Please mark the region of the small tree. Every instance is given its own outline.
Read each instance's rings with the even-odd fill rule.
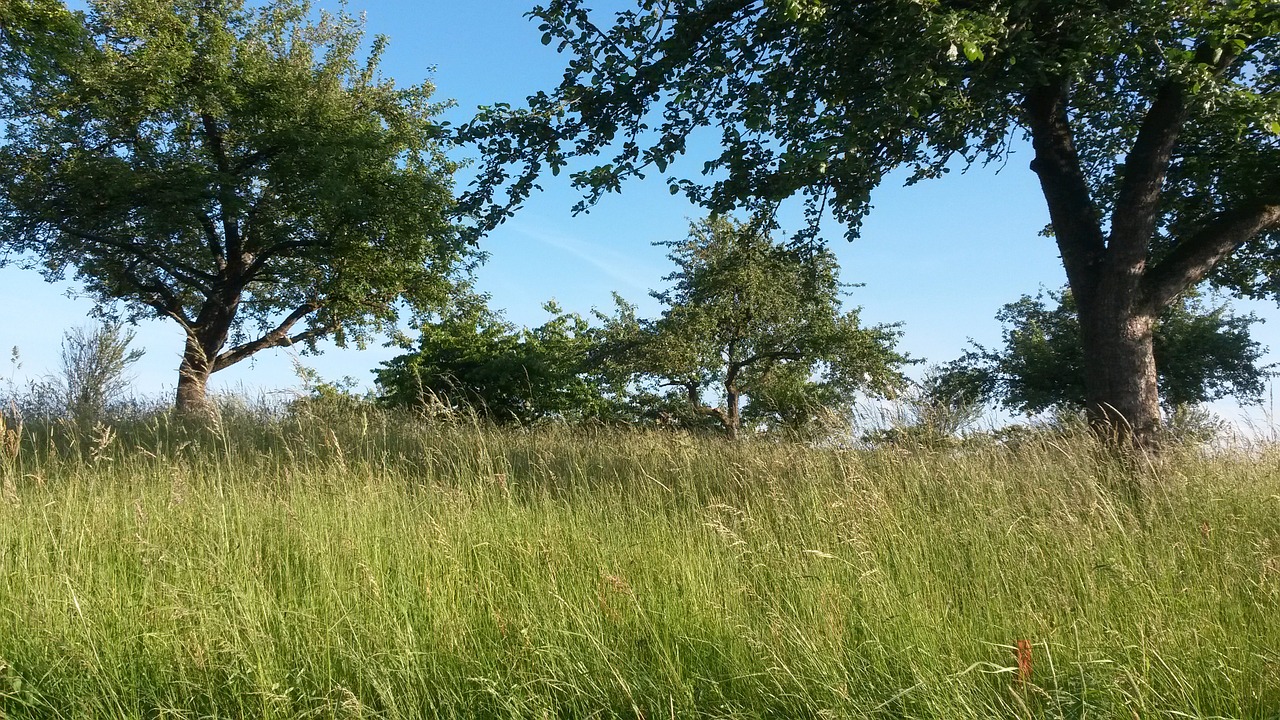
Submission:
[[[985,409],[982,398],[974,395],[964,383],[954,383],[955,378],[945,369],[934,366],[928,369],[919,381],[910,382],[909,386],[895,396],[890,404],[868,408],[865,414],[867,423],[872,429],[863,434],[862,441],[874,445],[892,445],[936,450],[957,446],[980,419]]]
[[[612,405],[605,383],[593,370],[592,354],[599,335],[580,315],[565,312],[552,301],[543,307],[551,316],[547,322],[534,328],[518,328],[487,308],[484,297],[473,297],[461,302],[439,322],[422,326],[415,351],[394,358],[375,371],[382,403],[394,406],[411,407],[439,404],[453,410],[464,409],[499,423],[530,423],[549,418],[580,419],[609,415]]]
[[[78,327],[65,332],[62,344],[60,372],[50,380],[50,385],[64,411],[71,417],[84,422],[92,422],[102,418],[113,404],[122,399],[128,391],[133,378],[129,375],[129,368],[143,357],[145,351],[129,348],[135,337],[133,330],[127,330],[118,323],[105,323],[94,328]]]
[[[450,222],[452,165],[442,157],[430,84],[400,89],[377,73],[384,40],[376,39],[366,60],[359,60],[362,24],[346,14],[313,16],[303,0],[274,0],[252,10],[241,0],[92,0],[82,30],[85,41],[59,57],[50,72],[26,72],[17,84],[0,159],[0,257],[27,253],[51,280],[72,271],[109,317],[119,307],[133,318],[149,315],[172,319],[187,335],[176,387],[180,411],[204,413],[208,377],[265,349],[296,345],[312,350],[321,338],[359,342],[394,323],[401,298],[428,306],[448,295],[451,274],[464,250]]]
[[[1056,408],[1078,410],[1087,409],[1086,360],[1079,338],[1081,331],[1076,306],[1070,291],[1027,296],[1004,306],[997,315],[1004,327],[1002,348],[990,349],[977,344],[961,358],[948,364],[934,385],[934,396],[964,397],[973,400],[996,400],[1010,409],[1033,414]],[[1162,314],[1154,330],[1154,347],[1161,403],[1167,412],[1229,396],[1248,402],[1259,402],[1270,370],[1260,362],[1266,350],[1250,337],[1249,328],[1259,321],[1254,315],[1234,315],[1227,305],[1212,305],[1197,297],[1182,299]]]
[[[714,419],[729,438],[738,438],[744,417],[775,426],[797,425],[817,408],[846,400],[857,390],[883,392],[901,383],[900,366],[908,360],[895,349],[899,333],[894,326],[861,327],[857,310],[841,311],[841,299],[846,288],[839,280],[836,260],[829,251],[810,247],[787,247],[773,242],[761,226],[716,216],[693,224],[686,240],[665,242],[678,269],[666,278],[673,287],[651,294],[666,307],[657,320],[640,320],[625,303],[606,326],[610,363],[642,388],[679,393],[696,413]],[[744,404],[757,406],[744,414]]]

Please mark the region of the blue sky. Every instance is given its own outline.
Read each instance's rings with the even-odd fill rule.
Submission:
[[[915,357],[938,363],[959,356],[970,338],[989,344],[999,340],[999,326],[993,317],[999,306],[1046,286],[1055,288],[1066,282],[1052,241],[1037,235],[1047,222],[1047,213],[1024,146],[1002,167],[975,168],[908,188],[893,177],[877,191],[860,240],[846,242],[840,227],[829,223],[825,234],[840,260],[844,280],[864,285],[851,291],[848,303],[862,307],[865,322],[903,322],[902,347]],[[553,298],[569,310],[609,309],[614,290],[647,311],[655,309],[646,293],[671,269],[656,241],[681,238],[700,210],[668,192],[663,178],[655,175],[601,201],[589,214],[574,217],[569,210],[578,198],[562,177],[545,179],[545,192],[535,196],[515,218],[481,242],[490,259],[478,272],[479,286],[518,324],[540,323],[542,302]],[[391,37],[383,72],[404,84],[434,79],[438,99],[452,98],[458,105],[448,119],[464,121],[477,105],[520,101],[530,92],[551,87],[562,73],[564,59],[542,44],[535,24],[521,16],[529,5],[523,0],[349,0],[350,10],[365,12],[369,30]],[[0,270],[0,349],[19,347],[23,368],[0,367],[0,379],[35,376],[56,366],[60,336],[67,327],[84,323],[91,302],[74,298],[74,286],[46,284],[37,273],[12,267]],[[144,393],[168,392],[175,382],[182,335],[172,323],[152,321],[138,327],[138,343],[148,352],[137,368],[137,388]],[[284,391],[297,386],[291,352],[273,351],[213,376],[214,390]],[[326,348],[324,355],[300,359],[329,380],[349,375],[365,386],[371,383],[370,370],[398,351],[376,345],[363,351]],[[1266,345],[1280,349],[1280,321],[1258,327],[1257,337]],[[669,168],[673,175],[692,176],[705,158],[694,156]],[[1269,318],[1280,318],[1274,306],[1254,304],[1239,306]],[[598,5],[619,6],[619,0]]]

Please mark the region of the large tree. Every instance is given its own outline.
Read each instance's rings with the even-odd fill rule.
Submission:
[[[429,305],[443,297],[465,248],[450,222],[452,165],[442,156],[430,84],[400,88],[377,71],[384,41],[376,39],[364,60],[358,56],[363,37],[361,22],[343,14],[313,14],[302,0],[276,0],[250,9],[242,0],[93,0],[83,20],[85,42],[57,59],[53,72],[32,73],[12,88],[21,95],[10,114],[0,155],[0,250],[39,263],[51,280],[71,271],[109,315],[118,307],[134,318],[150,315],[173,319],[187,334],[176,390],[179,410],[205,411],[209,376],[264,349],[296,345],[311,349],[322,338],[356,342],[394,321],[401,298]]]
[[[1069,291],[1024,297],[1003,307],[996,316],[1003,324],[1003,345],[991,349],[977,344],[960,359],[947,364],[934,377],[929,389],[936,400],[997,401],[1010,409],[1033,414],[1056,408],[1079,410],[1087,407],[1086,371],[1077,307]],[[1260,402],[1271,368],[1261,363],[1266,350],[1250,336],[1250,327],[1259,320],[1253,315],[1233,313],[1226,304],[1211,304],[1203,298],[1190,296],[1181,298],[1162,313],[1155,324],[1153,341],[1161,403],[1168,411],[1232,396],[1243,402]]]
[[[488,107],[466,131],[486,150],[487,164],[470,202],[498,222],[526,197],[544,168],[558,173],[573,157],[610,153],[611,160],[573,175],[590,202],[630,177],[663,172],[702,127],[719,134],[721,151],[706,159],[703,180],[668,178],[671,187],[720,212],[737,205],[770,205],[801,192],[815,220],[828,208],[856,234],[872,190],[892,169],[910,167],[913,181],[942,174],[956,164],[1007,158],[1029,136],[1054,235],[1080,312],[1088,405],[1099,426],[1127,427],[1145,436],[1161,421],[1152,340],[1155,320],[1181,293],[1207,279],[1248,295],[1280,296],[1280,5],[1260,0],[993,0],[984,4],[960,0],[638,0],[607,23],[588,11],[586,0],[555,0],[532,11],[549,42],[573,56],[559,88],[530,97],[528,108]]]
[[[730,439],[738,437],[744,416],[774,426],[801,426],[817,406],[860,390],[883,393],[901,383],[900,366],[909,360],[895,350],[899,332],[894,326],[862,327],[858,310],[841,309],[846,286],[840,282],[837,262],[829,250],[813,247],[790,247],[774,242],[758,222],[744,223],[715,216],[692,225],[688,238],[664,243],[677,270],[667,277],[671,287],[651,293],[664,307],[660,318],[639,319],[627,303],[606,323],[604,356],[613,377],[622,375],[634,386],[658,396],[664,391],[677,393],[694,413],[713,419]]]

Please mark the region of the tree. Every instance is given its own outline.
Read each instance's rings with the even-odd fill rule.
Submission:
[[[861,327],[858,310],[841,311],[841,299],[846,287],[839,280],[837,261],[829,251],[812,247],[789,247],[773,242],[760,225],[714,216],[693,224],[687,239],[662,243],[678,269],[666,278],[673,286],[650,294],[666,307],[657,320],[636,318],[633,307],[622,303],[619,312],[606,323],[607,356],[614,369],[642,389],[678,392],[696,414],[713,418],[728,437],[738,438],[744,417],[780,426],[798,425],[816,409],[857,390],[885,392],[901,382],[900,367],[908,358],[894,350],[900,333],[892,326]],[[707,392],[716,394],[709,403]]]
[[[49,386],[63,411],[83,425],[89,425],[102,419],[108,410],[125,396],[132,381],[128,369],[143,357],[144,351],[130,348],[136,334],[117,323],[105,323],[93,328],[77,327],[63,334],[60,374],[50,379]]]
[[[1010,409],[1031,414],[1058,408],[1077,409],[1087,408],[1086,363],[1080,340],[1081,328],[1076,305],[1069,291],[1024,297],[1003,307],[996,317],[1003,323],[1003,348],[991,349],[977,345],[963,357],[947,365],[932,389],[934,397],[959,397],[980,401],[997,400]],[[1260,401],[1270,369],[1260,364],[1266,350],[1250,337],[1249,328],[1259,320],[1253,315],[1234,315],[1226,304],[1212,305],[1193,297],[1181,299],[1162,314],[1155,325],[1153,342],[1160,396],[1166,412],[1231,396],[1246,402]]]
[[[718,130],[722,151],[702,165],[706,181],[669,178],[670,187],[719,212],[737,206],[768,207],[803,192],[815,224],[828,208],[856,234],[873,189],[891,169],[909,167],[912,181],[943,175],[951,164],[1005,159],[1029,136],[1055,239],[1080,313],[1087,405],[1098,427],[1132,428],[1140,438],[1153,432],[1160,420],[1153,342],[1155,321],[1184,292],[1206,279],[1247,295],[1280,297],[1280,6],[1261,0],[1167,2],[1163,0],[1000,0],[979,4],[960,0],[859,2],[848,0],[642,0],[599,26],[583,0],[555,0],[532,11],[548,42],[572,55],[560,87],[530,97],[528,108],[485,108],[463,135],[485,149],[487,161],[467,205],[490,208],[490,224],[501,221],[529,194],[544,168],[558,173],[573,157],[612,153],[610,161],[573,174],[589,203],[629,178],[664,172],[701,127]]]
[[[443,301],[465,247],[447,218],[452,209],[451,164],[443,158],[429,83],[401,89],[377,72],[384,41],[379,37],[363,62],[355,56],[362,40],[361,23],[345,14],[312,16],[305,1],[277,0],[251,10],[240,0],[94,0],[84,21],[87,40],[77,52],[60,60],[55,74],[30,76],[20,90],[23,113],[11,116],[0,158],[0,245],[9,257],[25,252],[52,280],[72,271],[108,317],[119,307],[133,320],[151,314],[177,322],[186,333],[175,402],[183,412],[207,412],[206,387],[209,376],[265,349],[298,345],[313,351],[319,339],[362,343],[370,334],[394,323],[400,298],[425,306]]]
[[[606,382],[594,371],[593,353],[598,343],[598,332],[580,315],[565,312],[552,301],[543,307],[552,317],[536,328],[517,328],[486,307],[484,297],[470,297],[461,301],[437,323],[423,324],[415,351],[394,358],[375,371],[383,404],[412,408],[439,404],[450,410],[465,409],[498,423],[527,424],[550,418],[577,420],[610,416],[613,405]]]

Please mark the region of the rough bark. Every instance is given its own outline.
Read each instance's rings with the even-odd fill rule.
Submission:
[[[212,410],[207,397],[207,386],[209,378],[217,368],[217,362],[220,352],[227,342],[235,316],[238,303],[237,299],[222,302],[210,301],[205,304],[193,325],[186,328],[187,337],[179,370],[179,377],[175,401],[175,409],[179,414],[197,417],[209,415]]]
[[[1135,291],[1099,293],[1088,302],[1078,303],[1085,369],[1086,406],[1092,425],[1099,434],[1109,439],[1147,444],[1154,438],[1160,427],[1161,415],[1153,340],[1155,317],[1134,312]]]
[[[1085,369],[1086,408],[1094,428],[1106,437],[1147,443],[1159,429],[1161,417],[1153,343],[1154,321],[1163,307],[1155,308],[1142,291],[1155,208],[1172,144],[1169,135],[1176,132],[1177,119],[1149,120],[1145,129],[1160,137],[1140,139],[1135,168],[1128,174],[1109,238],[1104,232],[1075,144],[1067,112],[1069,93],[1065,83],[1056,82],[1030,91],[1024,103],[1036,153],[1032,168],[1040,178],[1071,290],[1079,309]]]
[[[308,302],[294,310],[275,327],[258,338],[224,350],[236,319],[241,296],[237,293],[206,303],[196,321],[187,325],[187,339],[180,370],[175,406],[178,413],[198,416],[210,414],[206,393],[209,376],[252,356],[259,351],[311,342],[332,330],[337,326],[319,325],[295,334],[289,333],[297,324],[320,309],[319,302]]]
[[[1101,228],[1100,215],[1088,187],[1067,115],[1068,92],[1066,83],[1056,81],[1028,92],[1024,105],[1036,155],[1031,166],[1039,178],[1071,290],[1079,308],[1085,366],[1086,405],[1094,426],[1109,434],[1131,428],[1145,432],[1153,413],[1156,426],[1159,421],[1158,396],[1151,397],[1148,373],[1153,384],[1155,375],[1150,329],[1131,322],[1130,312],[1137,278],[1116,271],[1116,255],[1108,253],[1107,240]]]
[[[212,410],[207,395],[207,387],[209,378],[212,373],[212,363],[196,338],[189,335],[180,366],[175,402],[175,409],[180,415],[192,417],[202,417],[209,416]]]
[[[1079,308],[1085,366],[1086,403],[1093,425],[1112,438],[1148,443],[1159,429],[1161,417],[1153,342],[1154,320],[1184,292],[1204,279],[1216,264],[1264,230],[1280,226],[1280,202],[1264,197],[1218,213],[1197,234],[1181,239],[1169,255],[1151,268],[1150,243],[1159,226],[1161,200],[1170,165],[1186,118],[1188,95],[1184,78],[1170,78],[1153,96],[1125,161],[1107,235],[1075,145],[1069,112],[1070,84],[1063,78],[1050,78],[1043,85],[1028,89],[1022,105],[1036,155],[1031,167],[1039,177],[1072,293]],[[1197,59],[1214,73],[1221,73],[1237,60],[1236,55],[1205,44],[1197,49]]]
[[[738,439],[740,433],[741,417],[740,409],[741,401],[740,394],[736,388],[730,386],[726,388],[726,401],[727,411],[725,414],[724,421],[726,433],[730,440],[734,440]]]

